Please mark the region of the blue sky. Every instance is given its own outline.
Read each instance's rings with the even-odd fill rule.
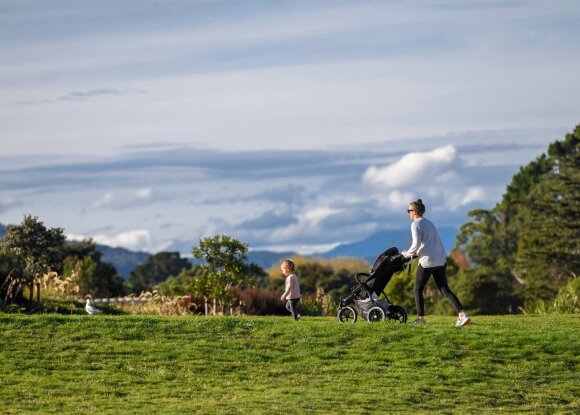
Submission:
[[[0,1],[0,140],[0,223],[19,223],[25,213],[37,216],[49,226],[63,227],[71,237],[90,237],[102,243],[153,252],[168,249],[189,253],[200,237],[226,232],[250,244],[250,248],[295,249],[306,254],[364,238],[377,230],[408,228],[407,202],[421,196],[428,208],[427,214],[440,226],[460,227],[470,209],[495,205],[513,174],[579,123],[580,3],[576,1],[291,1],[5,1]]]

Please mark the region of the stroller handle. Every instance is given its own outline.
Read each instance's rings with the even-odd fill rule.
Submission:
[[[362,284],[362,283],[359,278],[359,276],[363,276],[368,277],[371,275],[367,273],[358,273],[356,274],[355,275],[355,281],[356,279],[357,283]]]

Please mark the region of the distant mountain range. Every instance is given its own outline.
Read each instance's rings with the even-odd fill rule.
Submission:
[[[144,252],[137,252],[118,247],[111,247],[104,245],[96,244],[96,250],[102,254],[101,260],[114,266],[119,273],[126,279],[128,278],[130,273],[135,267],[144,263],[148,260],[151,254]]]
[[[331,250],[317,255],[326,258],[331,258],[344,256],[365,259],[374,261],[379,254],[391,247],[396,247],[401,251],[409,248],[412,242],[410,228],[404,229],[396,229],[382,230],[375,233],[363,240],[347,244],[342,244]],[[455,238],[459,229],[448,227],[437,228],[447,252],[450,252],[455,245]]]
[[[406,249],[410,246],[411,240],[410,229],[383,230],[379,231],[360,241],[340,245],[329,251],[310,255],[312,257],[320,257],[329,259],[337,257],[351,257],[364,259],[372,263],[381,252],[395,245],[400,250]],[[137,252],[122,248],[96,244],[96,250],[102,254],[102,261],[112,264],[123,277],[127,279],[131,271],[137,266],[146,262],[151,254],[144,252]],[[277,264],[283,259],[299,255],[295,252],[276,252],[260,250],[248,252],[248,260],[257,264],[266,270]],[[455,238],[459,229],[448,227],[437,228],[448,253],[455,245]],[[6,233],[6,227],[0,223],[0,237]]]
[[[345,244],[341,244],[329,251],[313,254],[308,256],[315,257],[320,257],[328,259],[339,257],[352,257],[366,260],[371,263],[383,252],[389,248],[395,246],[401,251],[410,247],[411,243],[411,238],[410,229],[381,230],[360,241]],[[300,254],[295,252],[284,252],[280,253],[268,251],[250,251],[248,255],[249,262],[254,262],[266,269],[270,268],[285,258],[290,258]],[[455,239],[459,229],[448,227],[437,228],[446,250],[448,253],[455,245]]]

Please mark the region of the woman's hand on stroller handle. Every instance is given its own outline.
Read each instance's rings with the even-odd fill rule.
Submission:
[[[413,255],[407,256],[403,255],[403,267],[405,268],[409,267],[410,270],[412,260],[418,257],[418,255]]]

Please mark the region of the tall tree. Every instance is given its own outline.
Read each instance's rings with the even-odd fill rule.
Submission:
[[[30,291],[30,301],[33,301],[35,281],[44,273],[61,268],[62,264],[62,246],[66,239],[61,228],[53,228],[47,229],[41,221],[36,217],[27,214],[19,225],[7,225],[7,232],[2,241],[2,248],[17,257],[23,267],[23,271]],[[37,303],[41,302],[40,284],[36,284],[37,288]]]
[[[246,243],[243,243],[227,235],[215,235],[217,236],[200,239],[199,245],[193,248],[193,254],[195,258],[201,260],[205,278],[204,291],[196,294],[214,298],[223,304],[232,300],[232,289],[244,285],[253,286],[256,278],[249,272],[255,272],[261,268],[254,264],[246,265],[248,247]]]
[[[576,277],[580,269],[580,153],[579,149],[580,135],[580,125],[573,134],[568,134],[564,141],[551,144],[548,150],[548,155],[553,162],[550,171],[541,177],[536,186],[531,190],[521,211],[522,220],[526,225],[520,230],[516,261],[515,271],[526,284],[525,297],[532,298],[549,299],[555,296],[560,288],[570,278]]]
[[[472,220],[462,226],[457,239],[457,247],[467,253],[472,268],[460,270],[458,280],[471,279],[462,285],[476,291],[471,297],[460,291],[461,298],[473,298],[479,309],[503,312],[513,311],[521,300],[537,297],[548,298],[556,293],[558,288],[566,279],[578,273],[578,231],[579,221],[578,208],[579,180],[578,141],[580,137],[580,125],[562,141],[557,141],[550,145],[547,152],[522,168],[513,178],[500,202],[491,210],[476,209],[468,214]]]

